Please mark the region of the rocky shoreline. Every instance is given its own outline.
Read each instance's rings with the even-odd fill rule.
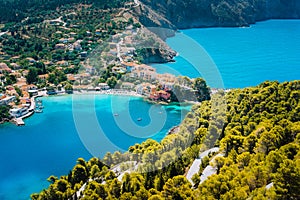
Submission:
[[[1,124],[3,124],[11,121],[11,119],[7,118],[5,118],[1,120],[0,123]]]

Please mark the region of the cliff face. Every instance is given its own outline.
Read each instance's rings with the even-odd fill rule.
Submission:
[[[180,0],[141,0],[144,4],[161,15],[165,19],[173,24],[178,28],[206,27],[219,26],[247,26],[257,21],[275,18],[277,19],[296,18],[300,18],[300,0],[188,0],[184,1]]]
[[[139,22],[146,26],[149,30],[153,32],[157,35],[162,39],[164,40],[167,38],[175,35],[175,33],[173,30],[177,29],[176,28],[172,22],[166,18],[163,14],[159,13],[154,10],[149,6],[145,4],[142,3],[137,6],[134,7],[132,14],[135,15]]]
[[[161,37],[153,33],[160,33],[164,34],[164,32],[168,32],[167,29],[155,28],[146,28],[142,27],[139,32],[139,37],[141,38],[141,42],[136,44],[135,46],[136,52],[135,50],[135,55],[141,62],[146,63],[164,63],[174,61],[172,57],[175,57],[177,53],[173,50],[163,41]],[[170,30],[169,31],[174,33],[174,31]]]
[[[202,27],[225,27],[248,26],[258,21],[270,19],[296,19],[300,18],[300,0],[139,0],[142,2],[134,7],[132,14],[146,27],[152,32],[156,33],[162,40],[174,35],[174,31],[177,27],[180,29]],[[144,48],[139,54],[144,63],[159,63],[172,61],[176,53],[167,47],[163,45],[158,48]],[[152,28],[154,27],[162,27],[160,28]],[[164,42],[160,42],[162,45]]]
[[[150,63],[161,63],[172,62],[175,60],[173,59],[176,55],[176,52],[161,48],[158,49],[154,48],[145,48],[147,49],[143,49],[143,51],[141,55],[140,55],[142,58],[142,62],[147,64]]]

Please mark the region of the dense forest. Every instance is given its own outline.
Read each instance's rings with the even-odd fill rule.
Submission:
[[[280,83],[267,81],[256,87],[232,90],[225,93],[221,91],[213,95],[211,100],[204,101],[200,104],[194,105],[191,112],[187,114],[177,133],[168,135],[160,142],[149,140],[131,147],[123,154],[119,152],[107,153],[102,160],[96,158],[86,161],[80,158],[75,166],[68,175],[58,178],[54,176],[49,177],[50,186],[39,194],[34,194],[30,197],[35,200],[80,199],[146,199],[156,200],[163,199],[290,199],[300,199],[300,121],[300,81]],[[221,156],[215,157],[211,154],[203,159],[199,172],[194,175],[192,179],[193,183],[189,182],[185,176],[187,171],[195,159],[199,157],[200,152],[214,146],[220,147]],[[216,167],[216,173],[203,182],[199,180],[204,168],[209,165]],[[129,170],[121,178],[119,170],[115,170],[119,163],[125,163],[119,167],[121,171]],[[129,168],[136,168],[130,172]]]
[[[108,8],[121,7],[127,0],[116,0],[112,1],[106,0],[1,0],[0,3],[0,22],[4,23],[5,22],[17,22],[22,20],[30,14],[31,18],[34,13],[47,12],[50,10],[54,10],[58,7],[69,4],[77,3],[94,4],[96,7],[105,9]],[[36,11],[33,13],[30,11]]]

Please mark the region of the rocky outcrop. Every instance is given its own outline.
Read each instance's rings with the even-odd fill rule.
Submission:
[[[165,19],[173,24],[178,28],[183,29],[183,28],[204,27],[227,26],[247,26],[258,21],[269,19],[275,19],[300,18],[300,0],[189,0],[185,1],[179,0],[170,0],[166,1],[156,0],[141,0],[144,4],[154,10]]]
[[[162,63],[171,62],[175,60],[173,59],[176,55],[176,53],[175,51],[171,51],[163,48],[145,48],[143,49],[142,49],[139,55],[142,59],[142,62],[147,64],[148,63]]]
[[[171,29],[160,28],[150,27],[142,27],[139,31],[138,37],[140,38],[140,42],[135,44],[134,46],[136,50],[134,55],[138,58],[137,59],[144,63],[163,63],[175,61],[173,59],[177,54],[177,52],[173,50],[164,42],[162,38],[158,36],[158,35],[162,33],[166,38],[166,36],[169,30],[171,34],[175,32]]]

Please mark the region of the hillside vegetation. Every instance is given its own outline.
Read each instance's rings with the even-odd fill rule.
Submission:
[[[102,9],[113,8],[118,7],[118,8],[123,6],[125,2],[130,0],[115,0],[111,1],[107,0],[0,0],[0,22],[15,22],[23,20],[26,16],[34,17],[33,14],[41,14],[38,12],[47,12],[55,9],[59,7],[64,5],[77,3],[92,4],[97,7]]]
[[[141,0],[140,9],[135,9],[136,15],[140,17],[139,19],[142,24],[149,27],[160,26],[173,29],[174,25],[178,28],[205,27],[220,26],[247,26],[258,21],[269,19],[273,19],[300,18],[300,2],[297,0],[280,1],[268,0],[190,0],[186,1],[176,0],[165,1],[157,0]],[[65,5],[78,4],[82,3],[87,4],[93,4],[95,7],[103,9],[112,8],[122,8],[125,2],[134,2],[130,0],[116,0],[112,1],[106,0],[35,0],[4,0],[0,2],[0,22],[3,23],[20,21],[29,16],[33,17],[33,15],[57,9],[59,7]]]
[[[258,21],[269,19],[275,19],[298,18],[300,17],[300,2],[296,0],[278,1],[280,0],[190,0],[186,1],[176,0],[165,1],[157,0],[140,0],[164,17],[169,20],[178,28],[204,27],[219,26],[247,26]]]
[[[78,159],[77,164],[67,176],[63,176],[59,179],[53,176],[48,179],[52,183],[50,187],[39,194],[33,194],[31,199],[56,199],[67,199],[72,197],[78,199],[211,199],[299,199],[300,177],[300,114],[300,81],[280,83],[276,82],[265,82],[256,87],[233,90],[225,94],[221,92],[213,96],[211,100],[194,106],[192,110],[186,117],[177,133],[166,136],[160,143],[150,140],[130,147],[128,152],[122,154],[118,152],[106,154],[102,161],[94,158],[87,162],[82,159]],[[199,155],[200,149],[210,148],[214,138],[219,137],[215,144],[224,155],[215,159],[210,163],[217,169],[216,173],[200,184],[199,178],[204,168],[208,165],[210,156],[205,158],[198,174],[193,177],[193,186],[184,176],[191,164]],[[138,166],[136,172],[122,174],[124,177],[118,179],[119,172],[114,173],[111,169],[119,163],[132,160],[132,166]],[[120,168],[126,169],[126,164]],[[82,187],[81,192],[76,192]]]

